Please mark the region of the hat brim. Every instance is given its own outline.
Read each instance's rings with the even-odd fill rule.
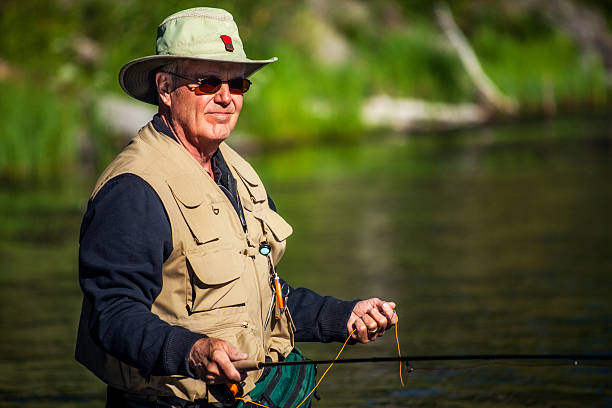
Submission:
[[[158,105],[158,95],[155,83],[155,73],[163,66],[176,61],[185,60],[239,64],[244,66],[246,79],[264,66],[278,60],[276,57],[266,60],[234,60],[207,58],[188,57],[168,55],[156,55],[136,59],[125,64],[119,72],[119,83],[123,90],[129,95],[137,99],[150,104]]]

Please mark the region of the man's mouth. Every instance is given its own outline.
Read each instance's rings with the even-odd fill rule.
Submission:
[[[219,123],[226,123],[230,121],[232,117],[233,112],[208,112],[205,114],[214,121],[218,122]]]

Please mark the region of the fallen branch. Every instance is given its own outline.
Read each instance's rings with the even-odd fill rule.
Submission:
[[[442,30],[450,42],[457,52],[460,59],[469,76],[476,86],[479,92],[488,106],[499,112],[507,114],[515,114],[518,110],[518,104],[516,100],[503,94],[485,73],[480,64],[477,57],[472,48],[460,29],[455,22],[449,7],[444,3],[439,3],[435,9],[435,14],[438,22]]]

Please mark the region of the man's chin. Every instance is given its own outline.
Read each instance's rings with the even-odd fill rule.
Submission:
[[[212,134],[208,134],[201,137],[211,143],[217,143],[219,144],[225,140],[230,136],[231,132],[230,132],[224,131],[226,132],[217,132]]]

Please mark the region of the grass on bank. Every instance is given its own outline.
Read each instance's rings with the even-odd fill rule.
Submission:
[[[473,44],[487,72],[495,83],[506,93],[516,98],[520,103],[524,112],[539,112],[546,104],[554,103],[567,110],[579,106],[605,106],[609,104],[610,90],[607,74],[599,56],[594,53],[582,54],[575,43],[564,33],[553,31],[527,41],[493,30],[489,27],[483,25],[473,35]]]
[[[0,178],[15,182],[29,180],[47,181],[69,174],[76,169],[78,158],[77,130],[80,125],[79,111],[75,100],[49,89],[43,84],[29,84],[17,81],[1,81],[0,86],[2,90],[2,98],[0,98],[0,161]]]

